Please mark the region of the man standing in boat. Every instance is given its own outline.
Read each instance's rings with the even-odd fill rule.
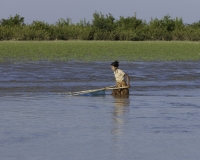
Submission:
[[[112,95],[129,95],[129,89],[127,89],[131,87],[130,84],[130,79],[128,75],[129,74],[127,74],[117,67],[119,67],[119,63],[120,62],[116,61],[112,63],[111,64],[111,68],[114,72],[115,80],[116,78],[117,88],[120,88],[121,86],[121,89],[117,89],[113,90]],[[125,79],[126,76],[126,81]]]

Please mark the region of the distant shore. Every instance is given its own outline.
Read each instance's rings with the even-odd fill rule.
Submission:
[[[0,62],[17,62],[24,61],[22,62],[31,61],[39,61],[43,60],[52,61],[111,61],[115,60],[132,62],[139,61],[200,61],[200,42],[182,41],[144,41],[140,42],[126,41],[0,41]]]

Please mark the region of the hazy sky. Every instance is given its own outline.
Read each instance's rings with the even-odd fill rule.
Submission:
[[[117,20],[121,16],[133,16],[136,11],[138,18],[149,21],[151,18],[159,18],[159,19],[168,14],[173,18],[182,16],[184,23],[191,23],[196,22],[200,20],[200,0],[0,0],[0,19],[7,18],[11,15],[19,14],[20,16],[25,17],[25,23],[32,23],[32,21],[37,20],[44,21],[50,23],[54,23],[60,18],[66,19],[67,17],[71,18],[73,23],[76,23],[85,18],[87,21],[91,21],[92,15],[95,11],[105,14],[111,13]]]

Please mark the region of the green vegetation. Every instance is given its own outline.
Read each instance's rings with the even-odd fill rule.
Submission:
[[[131,17],[124,17],[122,16],[117,19],[112,16],[112,14],[105,15],[101,13],[96,12],[93,14],[93,18],[91,22],[87,22],[85,19],[76,24],[73,24],[70,18],[64,19],[60,19],[54,24],[50,24],[40,21],[34,21],[30,24],[24,24],[24,17],[17,15],[13,17],[11,16],[7,19],[0,20],[0,40],[19,40],[23,41],[28,40],[93,40],[132,41],[158,41],[200,41],[200,21],[189,24],[185,24],[181,18],[177,18],[173,19],[168,15],[164,16],[162,19],[152,18],[150,22],[148,23],[142,19],[138,19],[135,15]]]
[[[36,61],[40,60],[59,61],[111,61],[115,60],[124,61],[200,61],[200,42],[176,42],[172,41],[168,42],[158,41],[141,42],[121,41],[40,41],[2,41],[0,44],[0,62],[12,61],[16,62],[23,61]]]

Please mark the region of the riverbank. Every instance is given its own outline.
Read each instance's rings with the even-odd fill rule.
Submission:
[[[181,42],[169,41],[148,41],[142,42],[120,41],[0,41],[0,62],[12,61],[16,62],[23,61],[38,61],[42,60],[55,61],[111,61],[115,60],[124,61],[128,61],[132,62],[137,61],[200,61],[200,42],[190,42],[185,41]]]

